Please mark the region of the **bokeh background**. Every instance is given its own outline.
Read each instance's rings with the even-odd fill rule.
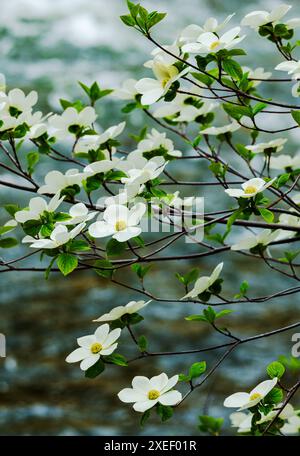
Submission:
[[[204,360],[210,365],[220,353],[206,353],[199,359],[198,355],[153,358],[136,363],[127,368],[108,369],[102,376],[94,380],[85,379],[77,365],[67,365],[64,360],[67,354],[75,348],[76,337],[93,331],[95,327],[91,320],[113,307],[138,298],[136,294],[114,286],[94,274],[74,274],[66,279],[54,274],[46,283],[42,275],[30,273],[1,273],[0,332],[7,335],[7,359],[0,359],[0,435],[21,435],[190,435],[197,434],[197,415],[204,414],[226,417],[224,433],[231,434],[227,411],[221,406],[225,396],[235,391],[247,388],[265,377],[265,365],[282,354],[290,354],[292,332],[282,334],[270,339],[264,339],[239,348],[207,384],[206,388],[197,390],[170,422],[160,425],[157,419],[151,419],[145,429],[139,429],[137,414],[118,400],[116,393],[128,384],[136,373],[151,376],[162,371],[172,374],[183,371],[193,362]],[[33,89],[39,90],[41,107],[44,111],[59,109],[58,99],[82,96],[76,81],[90,83],[96,80],[104,87],[116,87],[127,77],[139,78],[146,73],[142,65],[148,58],[152,47],[139,35],[121,23],[118,16],[126,11],[124,0],[11,0],[1,3],[0,34],[0,70],[6,75],[8,87],[19,87],[26,91]],[[147,320],[137,331],[147,336],[152,351],[171,350],[207,346],[223,340],[203,325],[185,322],[183,317],[196,311],[193,307],[186,304],[153,303],[143,312]],[[238,15],[231,22],[236,25],[247,12],[257,9],[272,9],[281,2],[273,0],[243,2],[236,0],[217,1],[213,0],[161,0],[141,2],[147,7],[168,12],[167,18],[156,32],[162,43],[172,43],[179,29],[191,23],[202,24],[207,17],[214,16],[221,20],[236,10]],[[264,304],[239,305],[230,320],[231,329],[239,334],[251,335],[291,323],[299,316],[299,299],[295,296],[287,296],[284,300],[270,301]],[[269,274],[262,266],[260,270],[256,263],[237,255],[232,263],[227,256],[224,274],[226,291],[231,294],[238,292],[239,284],[245,279],[249,281],[253,294],[262,295],[293,285],[288,279]],[[181,297],[183,291],[174,282],[174,271],[184,272],[193,266],[198,266],[203,274],[212,269],[216,263],[215,259],[174,265],[164,264],[164,271],[154,268],[150,276],[153,291],[168,297],[171,291]],[[245,58],[245,64],[256,67],[260,65],[274,67],[279,61],[265,41],[246,40],[246,45],[255,57],[255,62]],[[100,125],[104,128],[125,119],[125,115],[120,113],[121,102],[103,101],[98,109]],[[1,188],[1,204],[13,201],[26,204],[27,196]],[[186,179],[205,179],[206,169],[198,168],[179,170]],[[145,121],[140,114],[132,117],[128,124],[133,132]],[[132,353],[130,341],[124,334],[122,342],[124,354]],[[209,203],[215,209],[220,203],[219,198],[210,196]],[[292,0],[294,17],[300,14],[297,0]],[[37,175],[41,178],[45,173],[45,168],[39,167]],[[296,149],[299,138],[295,133],[292,140]],[[126,280],[134,280],[129,274]]]

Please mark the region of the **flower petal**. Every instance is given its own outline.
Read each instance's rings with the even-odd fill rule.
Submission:
[[[159,403],[163,404],[161,405],[170,406],[175,405],[182,400],[182,394],[178,391],[174,391],[176,390],[172,391],[169,391],[163,394],[159,397]]]

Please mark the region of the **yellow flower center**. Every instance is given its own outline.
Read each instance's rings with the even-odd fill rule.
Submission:
[[[121,231],[125,229],[126,229],[127,225],[125,221],[123,220],[119,220],[115,223],[115,227],[116,231]]]
[[[257,188],[253,186],[249,185],[251,186],[246,187],[244,191],[246,195],[247,194],[251,194],[256,192],[257,190]]]
[[[157,399],[160,395],[160,392],[157,390],[151,390],[148,392],[148,396],[149,400],[153,400]]]
[[[262,395],[259,393],[253,393],[250,397],[250,401],[253,401],[257,399],[262,398]]]
[[[220,41],[218,40],[215,41],[210,44],[210,49],[213,50],[219,46],[220,45]]]
[[[90,349],[93,354],[96,354],[100,352],[103,348],[101,344],[97,342],[96,342],[91,345]]]

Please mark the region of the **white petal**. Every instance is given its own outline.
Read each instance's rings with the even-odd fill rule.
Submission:
[[[117,240],[119,242],[125,242],[130,239],[137,236],[142,232],[141,228],[135,227],[128,227],[127,229],[120,231],[116,232],[113,236],[113,238]]]
[[[161,373],[160,375],[152,377],[150,380],[150,388],[153,389],[160,391],[167,385],[168,381],[168,377],[165,373]]]
[[[96,339],[95,335],[86,335],[88,336],[84,336],[77,338],[77,341],[78,345],[85,348],[90,349],[90,347],[95,341],[96,343]]]
[[[91,224],[88,230],[90,235],[95,238],[99,238],[106,237],[111,235],[115,232],[114,228],[110,225],[103,221],[98,221]]]
[[[94,354],[89,357],[84,359],[81,363],[80,366],[81,370],[85,371],[90,367],[92,366],[99,360],[100,356],[99,354]]]
[[[120,336],[121,334],[121,330],[120,328],[116,328],[109,333],[107,337],[103,342],[104,347],[108,347],[114,343]]]
[[[133,409],[138,412],[144,413],[147,410],[155,406],[158,401],[158,399],[154,400],[147,400],[142,402],[138,402],[133,405]]]
[[[176,391],[170,391],[165,393],[159,397],[159,402],[163,405],[167,406],[171,406],[176,404],[182,400],[182,395],[180,392]]]
[[[275,378],[271,380],[267,380],[262,382],[258,385],[250,392],[250,396],[257,393],[264,397],[272,390],[277,383],[278,378]]]
[[[137,225],[140,221],[142,217],[146,211],[146,205],[142,203],[138,203],[130,209],[129,214],[128,221],[128,225],[133,226]]]
[[[174,375],[174,376],[170,378],[164,388],[162,388],[161,393],[167,392],[168,391],[174,387],[177,384],[179,376],[178,375]]]
[[[133,389],[137,390],[141,392],[147,393],[149,391],[150,387],[150,381],[147,377],[143,376],[136,376],[132,381],[132,385]]]
[[[132,403],[141,401],[145,401],[146,397],[147,398],[146,394],[141,393],[133,389],[129,388],[124,388],[126,389],[121,390],[118,394],[119,399],[123,402],[128,403]]]
[[[108,325],[107,323],[102,325],[97,328],[94,334],[97,341],[98,342],[102,345],[106,339],[109,333],[109,323]]]
[[[107,348],[101,350],[100,354],[104,356],[107,356],[113,353],[116,349],[118,345],[118,343],[114,343],[116,344],[111,345]]]
[[[246,403],[249,401],[250,394],[243,392],[238,392],[236,393],[235,393],[226,398],[223,405],[226,407],[237,407],[237,408],[241,407]]]
[[[103,215],[103,219],[107,222],[113,225],[114,224],[118,221],[121,220],[127,222],[129,214],[129,211],[127,207],[122,205],[117,205],[111,204],[105,211]]]
[[[87,349],[81,347],[79,348],[78,348],[69,354],[66,359],[66,362],[71,363],[81,361],[87,357],[89,357],[90,353]]]

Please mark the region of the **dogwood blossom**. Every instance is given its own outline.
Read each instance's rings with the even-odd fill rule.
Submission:
[[[54,170],[50,171],[45,177],[45,184],[38,189],[38,193],[43,194],[49,193],[50,194],[55,194],[60,191],[70,186],[76,185],[81,186],[82,180],[86,177],[84,173],[80,173],[77,169],[69,169],[64,175],[61,171]]]
[[[15,217],[16,221],[20,223],[24,223],[29,220],[38,220],[44,212],[53,212],[57,209],[64,199],[64,195],[61,199],[59,192],[50,200],[49,204],[43,197],[36,197],[32,198],[29,202],[29,207],[30,208],[15,212]]]
[[[192,122],[199,116],[205,115],[214,110],[218,105],[217,103],[206,100],[199,102],[199,98],[188,95],[182,94],[177,94],[175,98],[171,102],[165,103],[161,106],[156,109],[153,114],[155,118],[170,117],[177,122]],[[202,89],[195,89],[194,92],[199,94],[200,97],[203,92]]]
[[[275,70],[284,71],[291,75],[293,79],[299,79],[300,77],[300,61],[286,61],[279,64],[275,67]]]
[[[101,173],[105,173],[111,170],[117,166],[120,161],[121,160],[113,158],[112,160],[107,159],[94,162],[88,165],[84,168],[84,173],[83,175],[85,178],[90,177],[96,174]]]
[[[208,18],[202,26],[197,25],[195,24],[191,24],[183,29],[179,37],[179,42],[182,44],[196,41],[200,34],[207,32],[217,33],[224,28],[231,19],[235,14],[231,14],[221,23],[219,24],[217,19],[213,17]]]
[[[265,229],[257,234],[249,233],[247,235],[243,236],[241,240],[231,246],[231,250],[239,251],[240,250],[248,250],[258,245],[266,246],[272,242],[278,239],[279,234],[279,230],[273,231],[269,229]]]
[[[133,408],[135,411],[143,413],[153,407],[158,403],[167,406],[173,406],[182,400],[182,394],[178,391],[172,389],[178,383],[178,374],[170,378],[164,373],[149,379],[147,377],[137,376],[132,380],[132,388],[125,388],[118,393],[118,396],[121,401],[127,403],[134,403]]]
[[[234,120],[233,122],[227,125],[220,127],[216,127],[214,126],[206,128],[202,130],[201,129],[201,134],[213,135],[217,136],[218,135],[236,131],[241,127],[238,122]]]
[[[172,140],[171,140],[166,137],[166,133],[161,133],[157,131],[157,130],[153,128],[150,133],[147,134],[146,138],[142,140],[138,143],[137,150],[143,154],[144,157],[146,153],[153,151],[158,151],[158,155],[160,154],[160,150],[164,152],[167,155],[173,157],[182,157],[182,152],[174,149],[174,145]]]
[[[95,221],[89,228],[89,234],[95,238],[100,238],[110,236],[120,242],[124,242],[130,239],[130,238],[138,236],[142,231],[139,225],[140,221],[146,210],[146,205],[142,203],[138,203],[129,210],[126,206],[118,205],[111,205],[103,212],[103,220]]]
[[[99,360],[101,356],[108,356],[114,352],[118,345],[116,342],[119,338],[122,330],[119,328],[109,331],[109,324],[104,324],[97,328],[94,334],[81,337],[77,339],[79,347],[67,356],[66,361],[68,363],[75,363],[81,361],[80,366],[81,370],[85,371],[95,364]]]
[[[270,168],[273,169],[280,170],[289,168],[290,169],[296,169],[300,168],[300,154],[298,154],[293,157],[289,155],[285,154],[281,155],[277,156],[279,157],[274,157],[272,156],[270,160]]]
[[[197,279],[194,286],[192,290],[184,296],[181,300],[189,297],[194,298],[208,289],[215,283],[217,279],[218,279],[223,267],[223,262],[221,262],[215,268],[210,276],[204,276]]]
[[[224,402],[224,407],[237,408],[241,410],[247,409],[255,406],[274,388],[277,383],[278,379],[275,378],[271,380],[267,380],[262,382],[253,389],[250,393],[242,392],[238,392],[233,394],[226,398]]]
[[[260,153],[265,152],[265,150],[271,149],[275,149],[275,152],[282,150],[284,145],[287,141],[287,139],[281,138],[277,138],[279,139],[272,140],[268,142],[264,143],[260,143],[253,145],[249,145],[245,146],[247,149],[255,153]]]
[[[242,184],[241,189],[230,189],[232,188],[225,189],[225,191],[229,196],[238,198],[242,197],[243,198],[249,198],[253,197],[257,194],[262,192],[272,185],[272,183],[277,179],[275,178],[274,178],[267,182],[265,181],[261,178],[253,178],[249,180]]]
[[[78,131],[90,127],[92,123],[96,120],[97,116],[94,107],[88,106],[79,111],[73,107],[69,107],[60,115],[56,114],[49,118],[49,124],[53,129],[53,133],[55,137],[59,139],[63,139],[67,137],[71,134],[78,134]]]
[[[96,322],[101,322],[118,320],[119,319],[123,316],[127,314],[131,314],[136,313],[143,308],[148,305],[151,301],[146,302],[142,300],[138,301],[131,301],[127,304],[124,306],[119,306],[114,308],[108,313],[104,314],[100,317],[92,321]]]
[[[300,429],[300,417],[299,415],[296,415],[289,417],[287,423],[285,423],[281,429],[281,431],[285,436],[285,434],[289,435],[298,434],[298,433]]]
[[[163,171],[167,163],[162,156],[156,156],[148,160],[143,157],[143,152],[137,150],[129,154],[126,161],[120,162],[118,164],[118,168],[126,172],[128,177],[123,177],[121,180],[122,183],[126,184],[126,187],[130,185],[139,186],[158,177]]]
[[[65,225],[60,224],[55,227],[50,236],[50,239],[44,238],[40,239],[36,239],[31,236],[25,236],[22,241],[24,243],[31,243],[30,247],[40,249],[52,249],[59,248],[60,246],[65,244],[78,235],[82,231],[85,226],[85,223],[80,223],[74,228],[70,231],[68,229]]]
[[[215,33],[209,32],[201,33],[195,42],[186,44],[182,46],[182,51],[184,52],[202,54],[215,53],[222,49],[226,49],[228,50],[232,49],[235,45],[239,43],[244,39],[246,35],[239,37],[240,27],[235,27],[228,31],[219,37]]]
[[[99,135],[89,135],[81,137],[77,142],[74,149],[74,153],[87,153],[91,150],[97,150],[101,145],[105,143],[109,140],[114,139],[122,133],[124,129],[126,124],[125,122],[122,122],[117,125],[112,126]],[[107,150],[103,151],[105,158],[109,158],[109,154]]]
[[[241,22],[241,25],[246,26],[253,28],[257,28],[263,25],[271,23],[277,22],[284,17],[287,12],[291,9],[291,5],[281,4],[273,9],[271,12],[263,11],[255,11],[250,13],[245,16]]]
[[[243,70],[244,72],[248,72],[248,77],[251,81],[252,79],[252,86],[255,87],[256,87],[262,83],[260,80],[268,80],[272,75],[272,73],[270,72],[266,72],[265,73],[264,68],[260,67],[257,68],[253,70],[253,69],[247,67],[243,67]],[[255,79],[259,79],[259,80],[255,80]]]
[[[162,62],[166,65],[174,65],[178,59],[176,58],[180,56],[180,49],[176,42],[170,45],[163,45],[163,48],[168,52],[166,52],[159,47],[154,48],[151,52],[151,54],[154,58],[145,62],[144,67],[152,69],[156,62],[160,60]]]
[[[138,93],[135,87],[137,82],[137,80],[131,78],[129,79],[128,79],[123,82],[121,87],[114,90],[113,95],[117,98],[121,99],[122,100],[133,100]]]
[[[150,78],[144,78],[138,81],[135,86],[138,93],[142,94],[141,101],[142,105],[150,105],[156,102],[160,98],[167,93],[172,84],[189,72],[188,68],[184,69],[180,73],[176,66],[167,64],[159,58],[155,58],[153,62],[152,69],[156,79]]]
[[[282,225],[284,225],[297,228],[300,230],[300,217],[290,214],[280,214],[278,223]],[[280,229],[276,231],[278,232],[278,234],[276,240],[286,239],[288,238],[292,238],[296,235],[296,231],[291,231]]]
[[[62,222],[58,222],[61,224],[68,225],[76,225],[80,223],[84,223],[89,221],[93,219],[97,214],[97,212],[96,211],[90,212],[84,203],[78,203],[73,205],[72,205],[69,211],[69,213],[70,219]]]
[[[38,95],[36,91],[31,91],[27,96],[20,88],[16,88],[11,90],[6,94],[3,92],[0,93],[0,104],[5,103],[4,110],[12,116],[19,115],[24,112],[31,111],[32,107],[37,103],[38,99]]]

